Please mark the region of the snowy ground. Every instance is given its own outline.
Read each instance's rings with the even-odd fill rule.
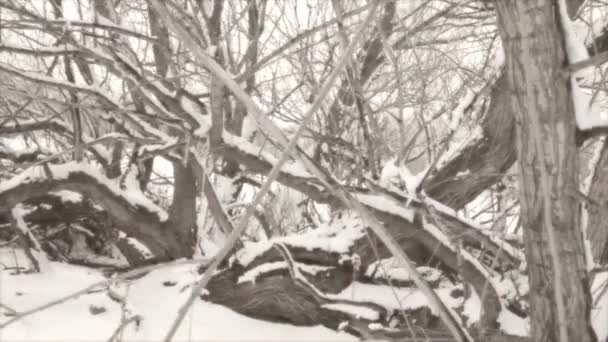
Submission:
[[[26,317],[0,330],[0,341],[108,341],[122,321],[123,306],[109,297],[108,290],[101,287],[97,291],[89,293]],[[356,341],[356,337],[343,333],[338,333],[324,327],[300,327],[257,320],[241,315],[225,307],[198,300],[177,333],[173,341],[249,340],[312,341]],[[186,301],[190,289],[183,289],[194,280],[194,266],[176,266],[151,272],[142,278],[132,282],[129,288],[118,286],[115,292],[127,292],[127,315],[141,315],[142,319],[139,326],[132,322],[124,329],[123,340],[138,341],[158,341],[163,339],[175,317],[179,307]],[[51,271],[38,274],[14,274],[14,270],[6,270],[4,265],[14,266],[13,251],[8,249],[0,249],[0,282],[0,325],[13,318],[5,306],[20,312],[34,308],[82,289],[105,279],[102,274],[86,268],[51,262]],[[18,259],[22,266],[27,261],[19,254]],[[169,280],[172,286],[164,285]]]
[[[109,341],[123,320],[138,315],[142,318],[138,325],[134,322],[127,325],[121,334],[122,341],[158,341],[164,338],[179,309],[190,293],[190,285],[196,278],[195,265],[172,266],[152,271],[142,278],[131,281],[128,286],[123,283],[110,286],[99,286],[73,299],[25,317],[5,327],[1,327],[15,317],[13,310],[22,313],[106,280],[100,272],[88,268],[58,263],[50,263],[46,272],[35,274],[16,273],[14,266],[27,264],[27,260],[23,254],[8,248],[0,248],[0,341]],[[339,333],[324,327],[300,327],[257,320],[239,314],[223,306],[197,300],[175,337],[173,341],[210,341],[227,340],[250,341],[254,340],[299,341],[357,341],[356,337],[343,333]],[[351,299],[372,301],[387,307],[403,305],[410,307],[424,304],[425,299],[407,289],[402,289],[396,293],[389,286],[364,284],[358,284],[345,289],[341,295]],[[594,297],[593,324],[600,341],[604,341],[608,335],[608,294],[604,287],[608,281],[608,272],[596,275],[592,291]],[[525,333],[528,325],[514,315],[511,320],[516,326],[504,327],[511,334]],[[441,298],[449,303],[451,299],[448,292],[438,289]],[[127,298],[125,306],[116,298]],[[400,298],[401,304],[396,304],[395,297]],[[379,297],[389,301],[385,303]]]

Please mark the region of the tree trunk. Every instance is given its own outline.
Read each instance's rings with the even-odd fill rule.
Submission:
[[[500,32],[505,50],[507,62],[507,77],[512,94],[511,106],[516,118],[519,168],[521,180],[520,187],[521,216],[525,231],[525,243],[530,285],[531,340],[536,341],[597,341],[590,324],[590,293],[585,263],[577,200],[573,194],[578,190],[575,135],[576,130],[572,98],[568,77],[563,68],[566,57],[557,1],[545,0],[502,0],[496,2]]]
[[[173,161],[174,177],[174,188],[173,201],[169,212],[170,216],[169,223],[166,227],[171,230],[175,236],[180,246],[181,250],[180,256],[191,257],[194,252],[196,241],[196,200],[197,196],[196,177],[190,165],[184,167],[180,161]]]

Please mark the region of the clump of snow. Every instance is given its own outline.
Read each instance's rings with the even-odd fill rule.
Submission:
[[[529,336],[529,318],[523,318],[518,316],[514,314],[508,310],[501,310],[497,319],[497,321],[500,325],[501,330],[507,334],[526,337]]]
[[[369,323],[368,326],[369,329],[372,330],[384,330],[385,328],[382,324],[378,323]]]
[[[567,10],[567,6],[564,0],[559,0],[559,6],[561,22],[564,31],[566,50],[568,60],[571,64],[585,60],[589,58],[588,52],[583,40],[578,37],[574,24],[570,19]]]
[[[571,86],[577,125],[582,130],[588,130],[594,128],[608,126],[608,114],[599,107],[600,106],[592,102],[592,94],[582,90],[576,79],[572,75],[571,80]]]
[[[197,99],[182,95],[180,98],[180,104],[186,113],[191,117],[198,123],[198,127],[195,131],[194,134],[199,137],[205,137],[211,126],[210,118],[209,115],[206,115],[203,105],[199,103]]]
[[[381,211],[387,212],[403,218],[411,222],[413,222],[415,215],[415,211],[413,208],[405,206],[402,204],[386,196],[378,195],[364,194],[355,194],[356,199],[360,201],[363,204],[370,207],[375,208]]]
[[[506,61],[506,56],[505,54],[503,45],[501,40],[497,40],[497,45],[494,51],[495,51],[494,58],[494,65],[497,69],[502,67],[505,65]]]
[[[467,87],[465,95],[459,102],[457,106],[453,109],[450,120],[449,125],[449,129],[454,132],[458,127],[463,119],[465,112],[466,108],[468,108],[473,102],[475,98],[476,93]]]
[[[288,264],[284,261],[274,262],[264,263],[249,270],[239,277],[238,282],[239,283],[251,282],[255,284],[257,277],[269,272],[282,269],[288,269]],[[309,274],[315,275],[319,272],[326,271],[332,269],[332,267],[326,266],[311,265],[307,264],[299,263],[294,264],[299,270]]]
[[[222,203],[230,203],[234,201],[233,195],[237,192],[237,187],[234,180],[224,176],[220,175],[215,175],[214,189],[219,199]]]
[[[255,156],[264,160],[273,166],[279,161],[276,157],[267,151],[264,150],[264,147],[257,146],[243,138],[226,132],[223,132],[222,136],[224,143],[233,147],[237,148],[244,153]],[[300,178],[314,178],[306,169],[302,163],[298,161],[286,162],[282,167],[281,171]]]
[[[84,197],[80,194],[76,192],[67,190],[62,190],[58,191],[50,192],[50,194],[56,196],[60,198],[62,202],[67,203],[78,203],[82,202],[83,198]]]
[[[375,278],[386,278],[401,281],[413,281],[411,274],[393,257],[373,262],[369,265],[365,273],[366,276],[372,276]],[[424,266],[420,266],[416,268],[418,271],[427,282],[438,282],[441,278],[441,272],[435,268]]]
[[[475,291],[470,291],[469,298],[465,299],[463,307],[463,314],[467,319],[467,324],[470,326],[474,322],[480,321],[481,313],[481,301],[479,297]]]
[[[529,294],[529,283],[528,276],[523,274],[516,270],[510,270],[512,271],[505,272],[503,276],[493,276],[494,284],[499,294],[503,298],[508,301],[522,301],[525,296]],[[527,303],[521,302],[522,306],[527,306]]]
[[[459,171],[455,176],[455,178],[462,178],[471,174],[469,169],[463,171]]]
[[[380,184],[387,188],[397,187],[399,189],[405,189],[409,195],[413,195],[416,193],[416,189],[419,187],[420,183],[423,179],[426,172],[421,172],[415,175],[410,172],[409,168],[405,165],[398,165],[397,160],[394,158],[386,162],[382,170],[380,178]]]
[[[136,239],[132,237],[127,237],[125,240],[128,244],[139,252],[141,256],[142,256],[146,259],[150,259],[154,256],[152,252],[143,244]]]
[[[296,234],[283,237],[274,238],[264,241],[254,243],[250,242],[246,242],[243,248],[237,251],[231,262],[238,261],[242,266],[247,266],[258,257],[270,249],[277,243],[283,243],[295,247],[299,247],[311,251],[317,249],[329,252],[334,252],[340,254],[345,254],[349,252],[355,241],[365,235],[365,229],[356,216],[345,212],[342,218],[333,221],[322,225],[313,230],[300,234]]]
[[[379,312],[368,307],[361,305],[353,305],[345,303],[330,303],[328,304],[323,304],[322,307],[329,310],[338,311],[345,313],[356,318],[360,318],[365,319],[372,321],[378,320],[380,317]]]
[[[249,282],[255,283],[258,276],[275,270],[287,268],[287,264],[285,261],[275,262],[265,263],[258,266],[246,272],[238,278],[238,283],[242,283]]]
[[[249,114],[244,117],[243,122],[241,133],[241,137],[242,137],[248,141],[251,141],[258,130],[258,127],[256,122],[254,118],[252,118]]]
[[[340,293],[330,297],[336,299],[352,300],[359,302],[371,302],[380,305],[389,311],[401,309],[404,310],[411,310],[423,307],[429,307],[436,316],[437,314],[429,303],[425,294],[420,290],[416,288],[399,288],[386,285],[369,284],[358,282],[353,282]],[[445,305],[451,308],[459,308],[463,303],[463,297],[453,297],[451,293],[461,285],[437,289],[435,291]]]

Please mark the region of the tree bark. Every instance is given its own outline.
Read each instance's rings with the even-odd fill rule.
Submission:
[[[608,143],[605,142],[600,153],[598,161],[594,168],[588,195],[591,200],[587,204],[588,215],[587,228],[587,238],[590,242],[593,261],[601,265],[608,264],[608,175]]]
[[[181,248],[182,252],[180,256],[187,257],[191,257],[194,253],[196,241],[196,199],[198,194],[196,183],[197,178],[194,173],[192,165],[183,166],[181,161],[173,161],[174,183],[174,190],[173,199],[169,213],[169,223],[168,227],[172,232]]]
[[[524,237],[530,285],[530,303],[531,337],[533,341],[597,341],[590,324],[590,297],[588,275],[586,271],[577,199],[573,194],[577,189],[577,153],[575,141],[576,130],[572,97],[568,75],[562,70],[566,60],[563,32],[559,20],[558,1],[544,0],[525,1],[509,0],[496,1],[499,28],[507,60],[506,72],[511,95],[510,104],[516,120],[518,157],[519,163],[521,216],[524,228]]]

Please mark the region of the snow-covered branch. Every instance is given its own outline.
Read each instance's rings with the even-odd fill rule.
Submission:
[[[175,245],[175,241],[165,234],[163,223],[167,221],[168,215],[165,211],[143,195],[137,186],[121,187],[116,180],[110,180],[99,171],[95,166],[84,163],[70,162],[58,165],[48,164],[31,167],[10,179],[0,183],[0,208],[10,208],[28,199],[44,195],[52,191],[68,190],[82,194],[96,202],[106,209],[119,228],[142,241],[160,258],[166,258],[179,251],[180,247]]]

